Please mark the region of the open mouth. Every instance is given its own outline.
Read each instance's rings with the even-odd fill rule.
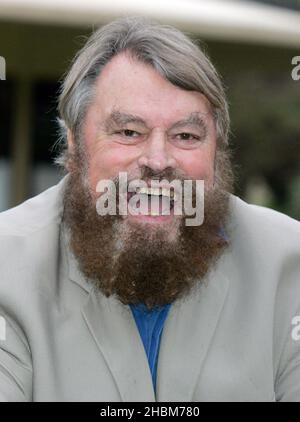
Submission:
[[[177,198],[174,190],[166,187],[138,187],[132,192],[127,192],[128,211],[130,215],[142,215],[154,217],[163,216],[167,216],[171,215],[174,208],[174,204]]]

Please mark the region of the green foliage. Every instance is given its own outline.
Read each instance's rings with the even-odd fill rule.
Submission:
[[[229,98],[232,121],[232,134],[231,141],[234,153],[234,161],[239,168],[238,175],[237,193],[243,196],[249,179],[256,176],[263,177],[272,190],[275,198],[274,206],[300,220],[300,208],[289,198],[300,198],[300,183],[296,181],[300,171],[300,81],[287,80],[286,75],[265,75],[254,71],[234,77],[230,82]]]

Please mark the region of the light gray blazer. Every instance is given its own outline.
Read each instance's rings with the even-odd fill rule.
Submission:
[[[293,317],[300,316],[300,224],[291,218],[265,208],[249,205],[232,195],[231,202],[233,216],[231,222],[232,244],[209,277],[207,286],[203,285],[189,297],[173,304],[163,329],[157,374],[157,391],[155,395],[147,359],[130,308],[121,304],[114,298],[107,299],[84,278],[67,246],[67,238],[61,227],[62,194],[66,181],[65,177],[59,184],[23,204],[0,215],[0,310],[2,329],[0,333],[0,400],[7,401],[279,401],[300,401],[300,340],[297,336],[297,326],[292,323]]]

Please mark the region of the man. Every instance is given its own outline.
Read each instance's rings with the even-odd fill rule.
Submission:
[[[1,249],[0,313],[5,323],[5,333],[0,340],[0,396],[7,401],[300,401],[300,345],[298,328],[300,311],[300,232],[299,223],[277,212],[247,204],[231,193],[233,180],[228,148],[229,120],[227,106],[221,82],[211,62],[195,44],[179,31],[139,18],[125,18],[113,22],[96,31],[76,57],[64,81],[59,100],[59,109],[63,149],[58,160],[68,173],[58,185],[17,207],[2,214],[0,219]],[[190,202],[180,213],[176,207]]]

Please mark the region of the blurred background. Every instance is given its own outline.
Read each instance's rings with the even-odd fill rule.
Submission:
[[[15,205],[53,185],[62,177],[62,173],[52,164],[56,153],[53,145],[57,139],[56,110],[59,84],[75,53],[83,44],[87,36],[97,27],[117,17],[127,15],[144,15],[175,26],[184,31],[200,42],[223,77],[229,102],[232,122],[231,141],[235,171],[237,178],[235,189],[237,195],[249,202],[271,207],[300,220],[300,70],[296,70],[297,58],[300,54],[300,0],[267,0],[263,1],[221,0],[116,0],[112,2],[107,0],[0,0],[0,55],[5,59],[0,82],[0,212]]]

